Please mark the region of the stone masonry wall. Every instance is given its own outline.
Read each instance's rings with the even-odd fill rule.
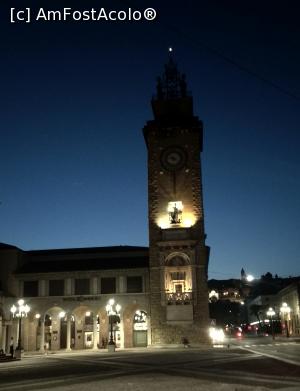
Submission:
[[[190,342],[196,344],[208,342],[208,301],[206,269],[208,260],[205,244],[202,187],[200,153],[202,126],[201,122],[196,120],[193,126],[187,127],[173,127],[165,129],[160,127],[153,121],[148,123],[146,128],[148,151],[148,200],[149,204],[150,272],[150,307],[152,338],[152,345],[171,344],[181,343],[183,337],[187,338]],[[166,322],[166,307],[163,300],[164,290],[164,285],[161,280],[161,267],[162,249],[158,245],[162,240],[162,232],[158,224],[159,217],[166,214],[167,203],[172,200],[183,201],[185,211],[191,212],[197,221],[190,231],[191,250],[194,254],[193,266],[195,273],[195,287],[193,287],[194,301],[194,317],[193,324],[173,325]],[[169,146],[179,146],[185,150],[187,158],[185,167],[176,173],[176,189],[174,194],[174,174],[163,167],[160,160],[161,152]],[[179,240],[177,251],[186,252],[186,247]],[[175,244],[166,242],[165,247]]]

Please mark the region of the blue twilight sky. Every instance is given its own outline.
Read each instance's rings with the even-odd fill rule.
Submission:
[[[179,69],[187,74],[188,88],[193,92],[195,113],[204,121],[203,179],[207,242],[211,247],[209,278],[227,278],[239,276],[241,268],[257,276],[269,271],[283,276],[300,274],[300,152],[300,75],[300,40],[299,13],[294,2],[244,1],[160,1],[156,0],[138,1],[12,0],[1,3],[0,120],[0,241],[15,245],[25,250],[36,249],[118,245],[148,245],[146,148],[143,140],[142,129],[146,121],[152,118],[150,102],[155,89],[155,81],[167,59],[167,47],[173,46]],[[150,22],[33,22],[26,24],[9,22],[10,7],[30,7],[33,15],[39,7],[58,11],[65,7],[89,10],[92,6],[118,10],[156,8],[157,20]]]

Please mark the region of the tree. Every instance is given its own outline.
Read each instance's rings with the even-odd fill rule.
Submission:
[[[257,304],[252,304],[250,307],[250,312],[257,317],[259,325],[260,326],[261,326],[261,322],[260,315],[262,311],[262,306]]]

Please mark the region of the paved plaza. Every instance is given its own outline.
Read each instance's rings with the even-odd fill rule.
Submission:
[[[300,344],[296,341],[273,341],[269,339],[258,340],[254,339],[242,341],[230,341],[230,347],[225,346],[208,349],[187,348],[159,349],[148,348],[142,349],[121,350],[111,354],[104,351],[81,351],[74,353],[60,353],[44,355],[30,354],[26,355],[19,361],[2,363],[0,367],[0,390],[51,390],[62,391],[93,390],[136,391],[161,390],[166,391],[189,390],[215,390],[219,391],[266,390],[270,389],[287,390],[300,390]]]

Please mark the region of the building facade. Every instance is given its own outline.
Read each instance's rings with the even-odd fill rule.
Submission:
[[[278,289],[277,293],[267,295],[263,294],[257,296],[247,301],[248,320],[250,324],[256,323],[257,325],[261,321],[262,323],[269,322],[267,312],[271,307],[274,311],[273,319],[280,323],[282,335],[299,337],[300,333],[300,285],[299,276],[292,279],[288,279],[284,282],[287,286],[282,289]],[[290,282],[289,280],[295,280]]]
[[[154,119],[147,122],[143,130],[148,153],[149,248],[130,246],[31,251],[23,251],[13,246],[0,245],[0,267],[3,296],[0,305],[0,335],[1,347],[7,351],[11,338],[17,341],[20,329],[22,344],[25,350],[94,349],[105,348],[109,337],[109,321],[106,309],[107,302],[112,298],[121,306],[119,322],[114,323],[114,338],[118,347],[124,348],[153,345],[180,344],[184,341],[194,344],[208,343],[208,305],[207,274],[209,250],[205,243],[204,220],[200,154],[202,150],[203,124],[193,113],[193,101],[187,90],[185,78],[177,69],[176,65],[170,56],[162,78],[158,78],[156,95],[152,101]],[[21,323],[12,317],[11,308],[18,298],[23,298],[31,310]]]
[[[53,350],[66,349],[105,348],[109,337],[109,323],[105,306],[112,297],[120,306],[122,310],[119,323],[114,324],[114,337],[118,347],[146,346],[151,344],[151,334],[147,331],[150,323],[148,296],[149,289],[148,248],[124,246],[119,247],[33,251],[26,252],[15,248],[9,248],[0,252],[1,264],[6,259],[5,255],[10,252],[10,258],[14,271],[11,277],[15,282],[10,289],[10,295],[6,294],[2,304],[1,335],[1,348],[7,351],[12,336],[17,343],[19,323],[17,318],[13,318],[10,310],[18,298],[22,298],[31,309],[26,318],[22,319],[22,344],[25,350],[31,351],[48,349]]]
[[[278,292],[277,296],[278,308],[282,325],[283,332],[288,335],[295,336],[300,336],[300,280],[289,285],[285,288]]]

